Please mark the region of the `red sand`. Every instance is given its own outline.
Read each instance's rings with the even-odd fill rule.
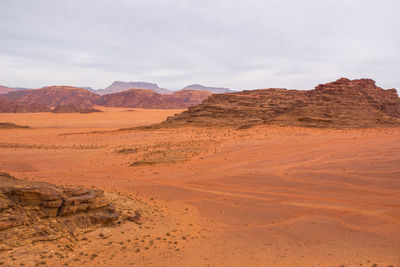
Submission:
[[[110,252],[99,243],[92,243],[88,248],[98,251],[98,257],[85,265],[122,266],[131,264],[165,266],[344,266],[389,266],[400,266],[400,129],[338,130],[328,130],[286,127],[258,127],[246,130],[190,128],[113,132],[90,132],[155,123],[179,111],[153,110],[127,111],[123,109],[108,108],[104,113],[79,114],[0,114],[0,121],[32,126],[33,129],[0,130],[0,171],[6,171],[17,177],[66,184],[94,185],[109,191],[114,190],[130,194],[139,192],[141,198],[149,200],[153,198],[168,211],[169,217],[187,215],[176,228],[188,228],[193,223],[192,234],[198,233],[195,239],[184,242],[179,251],[168,250],[162,246],[140,253],[113,251],[114,257],[108,257]],[[138,160],[135,154],[122,154],[115,151],[134,147],[146,154],[146,159],[159,163],[160,155],[164,163],[146,166],[128,167],[131,163]],[[68,263],[73,266],[83,264],[72,261]],[[157,226],[152,231],[157,232]]]

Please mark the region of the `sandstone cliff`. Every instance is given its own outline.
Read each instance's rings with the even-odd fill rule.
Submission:
[[[375,81],[369,79],[351,80],[342,78],[334,82],[318,85],[315,89],[306,91],[279,89],[272,89],[252,90],[235,93],[213,95],[199,105],[191,107],[187,111],[168,118],[161,126],[189,125],[245,127],[262,124],[274,124],[286,126],[327,127],[341,128],[346,127],[367,127],[400,125],[400,100],[395,89],[385,90],[376,86]]]

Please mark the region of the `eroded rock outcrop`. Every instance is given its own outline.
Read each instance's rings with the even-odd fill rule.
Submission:
[[[51,112],[56,113],[89,113],[98,112],[102,112],[101,110],[91,107],[82,107],[71,105],[60,105],[55,107],[54,107]]]
[[[103,191],[78,187],[61,187],[46,183],[21,180],[16,179],[4,173],[0,173],[0,237],[3,246],[17,246],[22,244],[26,241],[45,240],[51,240],[56,239],[66,234],[73,235],[73,236],[81,230],[93,227],[112,225],[116,223],[120,216],[113,204],[106,198]]]
[[[341,128],[387,126],[400,125],[400,100],[395,89],[385,90],[377,86],[373,80],[369,79],[351,80],[342,78],[334,82],[318,85],[315,89],[306,91],[281,89],[270,89],[252,90],[235,93],[213,95],[199,105],[191,107],[187,111],[168,118],[161,126],[191,125],[210,126],[223,126],[246,127],[263,124],[274,124],[286,126],[325,127]]]

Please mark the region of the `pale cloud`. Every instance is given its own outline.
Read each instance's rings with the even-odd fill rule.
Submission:
[[[385,88],[400,88],[400,34],[400,18],[397,13],[400,8],[399,0],[302,0],[269,0],[207,0],[203,1],[185,0],[85,0],[54,1],[49,0],[0,0],[0,35],[0,84],[23,87],[39,87],[52,84],[63,84],[104,88],[115,80],[156,82],[163,88],[180,89],[188,84],[195,83],[239,89],[278,87],[309,89],[320,83],[331,81],[340,77],[359,78],[366,77],[375,79],[379,85]]]

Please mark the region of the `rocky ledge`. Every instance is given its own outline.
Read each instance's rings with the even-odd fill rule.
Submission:
[[[105,196],[103,191],[78,187],[63,187],[41,182],[35,182],[16,179],[5,173],[0,173],[0,241],[0,250],[16,246],[22,245],[26,242],[32,242],[53,240],[66,235],[73,236],[77,235],[80,231],[95,227],[113,225],[120,222],[120,214],[113,205]]]

